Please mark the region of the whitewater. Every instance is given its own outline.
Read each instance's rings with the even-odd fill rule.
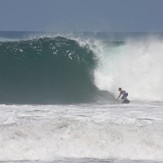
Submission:
[[[104,162],[117,163],[163,163],[163,85],[162,87],[163,79],[162,75],[163,65],[163,39],[162,34],[153,35],[138,33],[131,34],[127,33],[91,33],[71,35],[65,34],[49,34],[14,32],[8,33],[0,33],[0,120],[0,162],[47,163],[51,162],[60,163],[87,163],[91,162],[100,163]],[[129,93],[130,104],[122,104],[116,100],[118,93],[118,87],[121,87]]]

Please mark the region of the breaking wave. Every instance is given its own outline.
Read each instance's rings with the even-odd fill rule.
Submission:
[[[0,103],[52,103],[63,103],[86,102],[91,102],[104,97],[109,101],[113,102],[114,100],[113,96],[116,97],[118,92],[116,88],[121,87],[128,91],[130,100],[155,101],[163,101],[163,88],[162,84],[163,80],[162,75],[163,63],[162,52],[163,54],[162,39],[150,38],[141,38],[126,40],[127,39],[117,40],[101,40],[93,38],[89,39],[85,39],[69,37],[51,37],[40,37],[33,39],[14,41],[0,41]]]

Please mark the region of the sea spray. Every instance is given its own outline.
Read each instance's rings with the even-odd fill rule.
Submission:
[[[121,87],[125,89],[129,92],[129,96],[132,100],[153,101],[163,101],[163,85],[162,87],[163,79],[162,75],[163,65],[163,41],[155,39],[149,39],[144,40],[124,41],[120,43],[115,41],[111,43],[104,43],[104,42],[100,44],[99,49],[101,49],[101,53],[99,54],[99,58],[98,67],[95,72],[95,82],[98,87],[103,90],[107,90],[111,92],[117,97],[117,87]]]

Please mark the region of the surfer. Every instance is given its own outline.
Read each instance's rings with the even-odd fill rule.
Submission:
[[[119,93],[120,91],[118,98],[117,98],[118,100],[121,96],[122,101],[123,99],[122,103],[129,103],[129,102],[128,98],[127,100],[128,94],[125,90],[122,90],[122,88],[118,88]]]

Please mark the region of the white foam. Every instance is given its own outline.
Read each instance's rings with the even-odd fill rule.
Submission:
[[[118,92],[117,89],[119,87],[126,89],[129,93],[130,98],[133,100],[138,100],[159,101],[163,101],[163,78],[162,74],[163,66],[163,41],[155,39],[147,39],[142,41],[141,40],[133,41],[126,41],[124,45],[118,46],[110,46],[110,47],[103,43],[99,44],[99,47],[95,47],[100,49],[97,54],[99,57],[99,64],[96,70],[95,75],[95,82],[98,87],[103,90],[107,90],[111,92],[116,96]]]
[[[58,158],[81,158],[118,159],[141,160],[156,160],[163,159],[163,141],[162,137],[163,123],[162,105],[141,105],[137,104],[131,105],[110,105],[106,104],[100,105],[91,105],[86,105],[44,106],[0,106],[0,118],[3,118],[0,123],[0,161],[13,160],[44,160],[49,161]],[[14,123],[9,122],[7,123],[2,123],[9,119],[10,115],[12,118]]]

